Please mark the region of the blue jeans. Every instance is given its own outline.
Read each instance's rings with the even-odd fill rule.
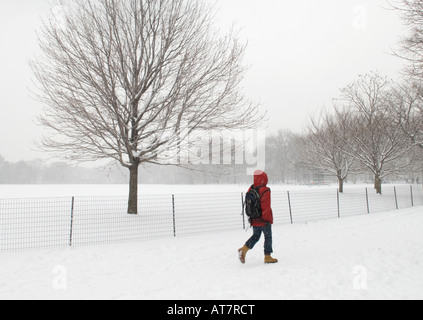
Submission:
[[[264,251],[265,255],[269,255],[273,253],[272,242],[272,228],[271,224],[266,225],[268,226],[262,227],[253,227],[253,236],[246,242],[246,246],[250,249],[253,249],[255,245],[259,242],[262,233],[264,233],[265,239],[264,247]]]

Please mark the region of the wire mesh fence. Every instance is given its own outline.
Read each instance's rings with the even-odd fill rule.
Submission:
[[[127,215],[127,197],[80,197],[9,199],[0,199],[0,251],[20,251],[50,248],[118,243],[185,236],[203,233],[245,229],[249,226],[248,219],[244,214],[244,194],[234,193],[214,194],[148,195],[139,197],[139,215]],[[272,192],[272,206],[275,224],[301,223],[321,219],[327,219],[374,213],[423,205],[423,190],[421,186],[385,186],[383,195],[379,195],[369,188],[351,188],[340,194],[337,189],[280,191]]]
[[[138,215],[127,215],[127,197],[83,197],[73,198],[72,229],[70,233],[69,246],[74,246],[128,242],[133,241],[153,239],[171,236],[172,224],[172,209],[171,196],[161,195],[155,196],[151,195],[139,197],[139,206],[140,210]]]

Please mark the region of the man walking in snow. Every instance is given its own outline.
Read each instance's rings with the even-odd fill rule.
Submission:
[[[250,221],[253,228],[253,235],[239,251],[239,256],[240,260],[244,265],[247,252],[253,248],[259,242],[262,233],[264,233],[265,241],[264,247],[265,259],[264,261],[266,264],[277,263],[277,259],[272,258],[271,254],[273,253],[272,242],[272,233],[273,215],[271,207],[271,190],[267,187],[268,181],[268,175],[263,171],[258,170],[254,174],[254,184],[249,191],[253,188],[257,190],[260,197],[260,204],[262,213],[261,217]]]

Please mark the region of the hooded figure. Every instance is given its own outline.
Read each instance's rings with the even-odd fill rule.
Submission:
[[[268,181],[268,175],[263,171],[259,170],[254,173],[254,188],[258,189],[260,197],[260,201],[262,212],[261,218],[252,220],[251,224],[253,228],[253,235],[242,248],[238,250],[240,260],[244,265],[247,252],[253,248],[259,241],[263,232],[265,237],[264,251],[266,264],[271,263],[276,263],[279,261],[270,256],[273,252],[272,243],[272,235],[273,213],[271,207],[271,190],[267,187]]]
[[[268,223],[273,224],[273,213],[271,207],[271,190],[267,187],[268,181],[268,177],[266,173],[262,171],[256,171],[254,177],[254,187],[259,189],[260,200],[262,212],[262,217],[258,219],[254,219],[251,223],[253,227],[265,227]]]

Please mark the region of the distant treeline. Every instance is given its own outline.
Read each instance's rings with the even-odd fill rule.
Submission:
[[[47,163],[41,160],[10,162],[0,155],[0,184],[127,184],[129,179],[128,170],[117,165],[110,167],[96,167],[90,168],[82,165],[78,166],[74,166],[61,162]],[[189,184],[250,183],[250,179],[245,174],[245,166],[240,166],[235,167],[229,166],[215,166],[211,167],[197,166],[192,168],[191,170],[173,166],[165,166],[150,165],[141,167],[140,174],[140,184]]]
[[[119,172],[118,167],[111,170],[105,170],[94,168],[90,168],[70,166],[61,162],[57,162],[49,164],[41,160],[27,161],[21,161],[13,163],[7,161],[0,155],[0,184],[73,184],[96,183],[126,183],[126,178],[124,174]]]

